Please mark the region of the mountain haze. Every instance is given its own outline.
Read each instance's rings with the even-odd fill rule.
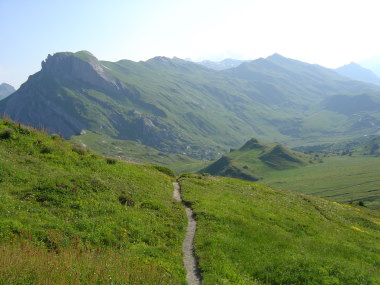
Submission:
[[[197,63],[199,64],[206,67],[210,69],[217,70],[223,70],[236,67],[240,65],[241,63],[245,62],[244,60],[240,60],[232,59],[228,58],[221,61],[215,61],[205,60]]]
[[[337,72],[342,75],[352,79],[375,84],[380,85],[380,77],[378,77],[375,73],[368,69],[364,68],[358,64],[353,62],[351,63],[343,66],[336,69]]]
[[[15,92],[15,91],[14,87],[6,83],[2,83],[1,85],[0,83],[0,100],[4,99],[5,98],[14,92]]]
[[[369,58],[361,61],[361,62],[358,63],[365,68],[366,68],[372,71],[379,77],[380,77],[380,56],[376,56]]]

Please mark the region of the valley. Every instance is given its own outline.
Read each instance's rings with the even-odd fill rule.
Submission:
[[[379,4],[375,1],[283,1],[279,0],[191,1],[69,1],[38,1],[0,1],[0,285],[298,285],[380,285],[380,78]]]
[[[308,148],[317,150],[301,152],[293,151],[277,143],[262,143],[254,139],[249,140],[241,148],[233,149],[228,153],[224,154],[219,160],[209,163],[206,168],[196,170],[196,172],[242,179],[250,181],[256,181],[263,184],[273,186],[279,189],[290,190],[312,195],[343,203],[364,203],[368,208],[380,210],[380,191],[378,174],[380,170],[380,157],[378,153],[378,138],[373,139],[363,139],[340,145],[327,145]],[[309,149],[305,146],[304,150]]]
[[[230,284],[264,284],[270,283],[301,284],[328,284],[335,281],[352,284],[377,284],[379,264],[380,214],[356,203],[348,205],[265,185],[237,179],[217,177],[206,174],[184,174],[176,178],[170,169],[161,166],[126,162],[94,153],[81,143],[69,143],[55,134],[49,135],[9,120],[2,120],[0,124],[0,197],[2,201],[0,208],[0,283],[60,284],[107,283],[111,280],[116,284],[186,284],[186,272],[182,260],[182,249],[193,244],[185,242],[186,216],[177,194],[173,196],[173,184],[179,186],[184,205],[193,211],[197,226],[194,239],[194,254],[199,268],[198,279],[203,284],[225,283]],[[297,176],[286,172],[303,170],[325,164],[309,164],[277,170],[283,177],[272,177],[273,181],[280,178],[286,187],[293,187],[294,181],[286,181],[286,177]],[[314,170],[314,180],[334,181],[322,176],[330,172]],[[374,161],[368,167],[368,176],[363,176],[364,181],[377,174]],[[264,147],[268,146],[251,139],[243,148]],[[279,147],[275,144],[269,146],[269,154]],[[334,166],[339,172],[338,163],[347,161],[346,157],[341,161],[337,160]],[[281,153],[289,154],[285,148],[281,148]],[[352,177],[353,181],[360,181],[359,177]],[[356,195],[360,196],[360,190],[356,189]]]
[[[344,77],[332,70],[283,57],[278,54],[252,61],[225,61],[220,66],[208,62],[199,64],[175,58],[158,57],[138,62],[123,60],[116,62],[100,61],[88,51],[74,53],[65,52],[47,56],[40,71],[30,77],[17,91],[0,101],[0,111],[3,115],[0,125],[0,199],[0,283],[33,284],[283,284],[373,284],[379,283],[380,200],[379,157],[380,87]]]

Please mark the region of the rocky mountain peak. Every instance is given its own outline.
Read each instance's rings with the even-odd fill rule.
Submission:
[[[62,52],[51,55],[49,54],[46,60],[42,62],[42,68],[41,72],[54,77],[57,82],[63,85],[70,84],[76,82],[86,83],[91,86],[100,88],[109,91],[116,91],[124,88],[121,82],[106,71],[105,68],[97,58],[90,53],[85,51],[82,51],[77,53],[66,52]]]

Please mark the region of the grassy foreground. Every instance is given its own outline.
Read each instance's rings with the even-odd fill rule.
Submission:
[[[181,246],[185,231],[186,220],[182,206],[172,200],[172,177],[167,169],[160,167],[124,163],[112,158],[105,158],[90,152],[80,144],[72,145],[55,135],[49,136],[9,121],[0,121],[0,284],[185,284],[185,274],[182,263]]]
[[[180,178],[181,189],[185,201],[191,204],[198,222],[195,244],[195,251],[198,256],[203,278],[203,284],[380,284],[380,213],[361,207],[354,207],[292,192],[276,190],[269,187],[241,180],[203,175],[185,175]]]

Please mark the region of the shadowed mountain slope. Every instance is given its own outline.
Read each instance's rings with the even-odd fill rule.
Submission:
[[[274,140],[292,145],[296,144],[315,143],[317,138],[321,141],[350,137],[378,132],[377,127],[371,124],[357,125],[360,118],[325,108],[322,101],[336,94],[349,95],[365,94],[374,98],[379,96],[380,88],[340,76],[332,70],[283,57],[277,54],[267,58],[243,63],[236,67],[221,71],[210,70],[198,64],[176,58],[156,57],[144,62],[136,62],[125,60],[114,62],[99,61],[90,52],[82,51],[75,53],[58,53],[48,57],[42,64],[41,71],[33,75],[11,96],[0,102],[0,112],[26,124],[45,127],[52,132],[60,133],[67,137],[80,134],[81,130],[86,130],[123,140],[132,140],[155,148],[161,151],[184,154],[197,158],[210,159],[253,136],[268,141]],[[380,120],[377,110],[370,110],[365,113],[368,122],[375,124]]]

